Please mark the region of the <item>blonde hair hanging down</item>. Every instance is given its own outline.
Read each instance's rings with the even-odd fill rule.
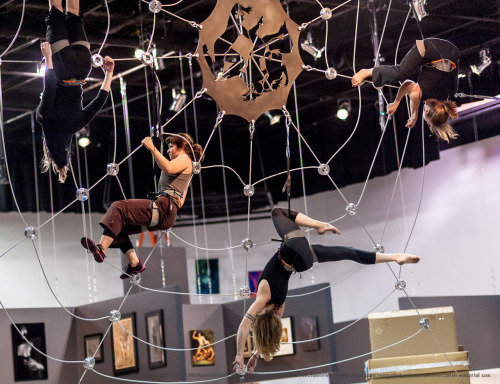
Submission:
[[[264,314],[256,316],[256,319],[252,327],[253,333],[253,338],[255,349],[265,361],[269,361],[273,359],[274,355],[280,348],[282,333],[282,324],[280,316],[273,310],[266,310]]]
[[[60,183],[64,183],[67,177],[68,172],[70,167],[66,166],[62,167],[58,167],[51,157],[44,138],[43,143],[43,157],[41,161],[41,172],[44,173],[48,171],[52,168],[53,172],[58,175],[58,180]]]
[[[424,102],[429,106],[429,111],[426,115],[426,119],[429,125],[430,131],[438,137],[448,142],[451,139],[456,139],[458,135],[447,121],[451,118],[452,120],[458,116],[456,103],[449,100],[443,102],[435,99],[429,99]]]

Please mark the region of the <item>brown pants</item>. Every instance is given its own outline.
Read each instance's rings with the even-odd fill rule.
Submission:
[[[165,196],[161,196],[155,201],[159,211],[159,224],[153,227],[149,227],[152,216],[152,201],[147,199],[133,199],[117,201],[112,204],[102,219],[100,225],[105,229],[104,234],[113,238],[114,240],[110,247],[114,248],[118,247],[124,252],[129,249],[133,248],[130,240],[129,235],[141,233],[145,231],[165,230],[171,228],[175,222],[177,215],[177,206],[171,202],[169,198]]]

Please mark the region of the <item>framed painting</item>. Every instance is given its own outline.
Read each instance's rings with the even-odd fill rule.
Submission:
[[[112,346],[113,368],[113,372],[115,375],[139,371],[138,370],[137,340],[133,337],[136,335],[136,328],[135,313],[123,314],[118,322],[112,324]]]
[[[94,357],[95,363],[101,363],[104,361],[103,356],[103,349],[101,345],[102,340],[103,336],[102,333],[93,334],[84,336],[84,347],[85,351],[84,358],[89,357]]]
[[[294,355],[294,344],[283,344],[286,343],[293,342],[293,333],[291,317],[286,317],[281,319],[282,323],[282,335],[280,349],[275,353],[274,357],[281,356]]]
[[[197,280],[199,279],[200,283],[197,287],[197,293],[206,294],[216,294],[220,293],[219,284],[219,278],[218,259],[209,259],[208,261],[205,259],[201,259],[197,261]]]
[[[44,323],[27,323],[21,324],[11,325],[14,365],[14,381],[25,381],[44,380],[48,379],[47,364],[46,355],[46,344],[44,328]]]
[[[317,317],[301,317],[298,322],[298,326],[297,331],[299,340],[309,340],[317,338],[318,336]],[[312,341],[301,343],[301,347],[303,351],[314,351],[319,350],[319,340],[312,340]]]
[[[162,349],[165,345],[163,321],[163,312],[161,309],[157,311],[147,313],[145,314],[146,324],[147,342],[153,345],[147,345],[149,368],[151,369],[163,367],[167,366],[166,359],[166,351]]]
[[[214,340],[214,334],[213,330],[192,330],[190,332],[191,348],[198,348],[191,351],[191,360],[192,366],[200,366],[215,365],[215,352],[214,347],[210,345]]]
[[[250,297],[256,297],[256,294],[258,286],[258,281],[260,276],[262,272],[262,270],[257,270],[259,271],[249,271],[248,273],[249,287],[252,293],[251,293]]]

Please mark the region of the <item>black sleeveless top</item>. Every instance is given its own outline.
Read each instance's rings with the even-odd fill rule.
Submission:
[[[276,252],[265,266],[259,278],[258,283],[259,284],[261,280],[266,280],[270,286],[271,298],[267,304],[274,304],[275,307],[280,307],[285,302],[288,289],[288,283],[292,272],[287,271],[278,257],[278,252]],[[292,265],[296,256],[296,252],[282,244],[279,251],[281,257],[288,265]]]

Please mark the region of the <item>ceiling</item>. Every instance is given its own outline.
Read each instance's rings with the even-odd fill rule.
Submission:
[[[169,121],[166,130],[172,132],[188,130],[202,146],[208,143],[204,166],[224,164],[235,171],[218,167],[205,169],[194,180],[191,197],[180,214],[187,220],[191,215],[216,220],[228,214],[235,217],[246,214],[249,204],[237,174],[248,184],[250,163],[253,182],[286,170],[286,131],[284,121],[272,126],[264,115],[256,121],[254,138],[251,144],[248,121],[236,116],[225,116],[219,128],[214,130],[218,106],[210,96],[204,95],[177,117],[168,108],[172,101],[172,89],[186,89],[188,100],[203,87],[200,68],[195,60],[169,58],[163,60],[164,67],[156,72],[158,83],[151,69],[137,67],[142,63],[133,59],[136,48],[148,45],[154,27],[153,42],[160,53],[172,56],[194,53],[197,47],[198,30],[185,21],[164,12],[158,13],[155,18],[144,1],[107,0],[110,16],[109,32],[101,53],[117,59],[115,74],[129,72],[125,77],[131,149],[135,149],[149,132],[155,103],[154,85],[160,83],[162,99],[161,123]],[[106,173],[106,164],[113,161],[115,150],[117,164],[127,155],[127,141],[119,78],[113,81],[112,89],[115,111],[109,102],[89,126],[91,144],[84,150],[74,148],[75,183],[70,177],[63,186],[54,182],[51,193],[49,175],[40,173],[38,165],[41,157],[41,128],[31,120],[43,87],[42,78],[36,74],[37,64],[41,59],[39,45],[45,34],[46,0],[0,0],[0,55],[15,38],[23,15],[22,25],[12,46],[2,57],[1,79],[6,155],[13,187],[20,210],[50,210],[51,194],[55,211],[73,200],[76,187],[92,185]],[[359,117],[358,128],[350,141],[329,164],[331,177],[339,187],[365,179],[381,133],[378,122],[377,93],[370,85],[362,86],[360,99],[357,89],[351,88],[349,79],[341,77],[328,81],[322,72],[302,71],[288,97],[287,108],[307,144],[299,142],[294,127],[290,128],[291,167],[314,166],[327,161],[350,136]],[[386,63],[394,63],[399,38],[397,57],[401,58],[421,35],[416,20],[411,16],[402,30],[410,6],[404,1],[360,1],[357,40],[355,31],[358,2],[354,0],[336,9],[328,23],[320,19],[301,31],[300,41],[306,39],[309,31],[314,45],[320,48],[327,42],[323,56],[316,60],[301,48],[300,54],[304,63],[318,69],[326,70],[325,53],[329,63],[341,75],[352,76],[354,48],[356,42],[355,69],[374,66],[373,32],[376,19],[381,59]],[[500,51],[499,2],[492,0],[473,2],[469,0],[428,1],[426,7],[428,15],[420,23],[423,36],[449,39],[461,50],[460,71],[466,76],[460,80],[460,92],[479,95],[497,95],[499,87],[498,59]],[[122,198],[121,185],[126,196],[144,197],[154,186],[152,161],[146,150],[140,149],[120,169],[118,180],[107,178],[91,191],[93,210],[105,210],[110,201]],[[477,118],[464,119],[456,128],[461,137],[449,146],[426,136],[426,162],[438,159],[440,150],[500,133],[496,109]],[[387,174],[397,168],[397,149],[401,152],[407,133],[404,123],[407,118],[404,111],[399,111],[394,123],[400,128],[387,130],[372,176]],[[98,52],[105,37],[108,25],[108,13],[103,0],[87,0],[82,7],[86,29],[93,54]],[[287,175],[280,174],[256,185],[250,206],[254,216],[266,212],[272,204],[286,196],[280,192]],[[292,197],[334,189],[332,182],[313,169],[305,169],[303,178],[299,172],[292,173]],[[202,24],[216,6],[213,0],[185,1],[164,9],[186,20]],[[317,18],[321,9],[316,0],[282,1],[292,20],[299,25]],[[422,163],[420,135],[412,134],[404,166],[419,167]],[[494,63],[479,76],[470,74],[469,65],[478,59],[480,48],[489,48]],[[9,185],[0,185],[0,211],[16,210]],[[85,88],[84,104],[94,97],[102,71],[94,69]],[[334,117],[337,103],[345,99],[351,100],[351,115],[344,123]],[[324,7],[334,8],[343,2],[321,1]],[[394,97],[394,89],[386,88],[383,92],[389,101]],[[79,210],[79,206],[75,204],[67,210]],[[389,4],[390,12],[383,30]]]

